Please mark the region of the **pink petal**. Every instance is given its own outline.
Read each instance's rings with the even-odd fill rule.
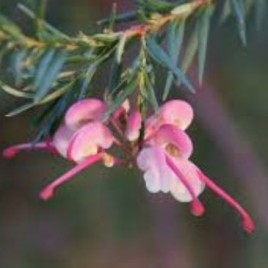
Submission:
[[[194,115],[192,107],[187,102],[180,100],[171,100],[162,105],[159,109],[158,113],[148,118],[146,122],[146,138],[150,135],[160,127],[165,124],[170,124],[175,126],[180,129],[185,130],[191,124]]]
[[[155,133],[148,141],[148,143],[152,145],[156,145],[167,149],[169,145],[173,146],[178,158],[184,159],[188,159],[191,155],[193,151],[193,147],[192,142],[188,135],[183,131],[177,128],[172,125],[162,125],[159,130],[155,132]]]
[[[67,154],[69,159],[79,162],[88,156],[96,154],[100,149],[107,149],[111,147],[114,141],[114,137],[110,131],[106,126],[101,123],[97,122],[93,122],[87,124],[75,132],[72,137],[68,147]]]
[[[138,139],[140,135],[140,131],[142,124],[142,118],[140,113],[138,110],[134,110],[129,116],[127,122],[127,126],[125,135],[129,141],[134,141]]]
[[[42,190],[40,194],[41,199],[46,200],[50,199],[53,196],[55,189],[61,185],[69,180],[78,173],[80,172],[89,166],[98,161],[102,158],[102,153],[101,153],[94,155],[87,158],[69,171],[54,181]]]
[[[89,122],[93,120],[97,121],[101,120],[103,116],[106,109],[106,105],[101,101],[97,99],[89,98],[91,99],[85,99],[77,102],[70,107],[66,113],[65,118],[65,123],[67,127],[73,130],[76,130],[80,127]]]
[[[54,135],[53,137],[53,141],[52,141],[54,146],[60,155],[61,155],[66,158],[67,156],[67,149],[69,145],[71,137],[72,137],[73,133],[73,131],[68,128],[63,124],[58,128],[58,129]]]
[[[185,165],[175,163],[171,158],[167,157],[163,149],[159,147],[150,147],[148,148],[142,149],[137,158],[137,164],[140,169],[144,172],[144,178],[148,191],[154,193],[161,191],[165,193],[170,192],[178,201],[185,202],[191,202],[192,213],[197,216],[202,215],[204,211],[204,207],[197,197],[204,189],[204,184],[199,178],[196,173],[195,169],[188,170],[196,174],[189,173],[187,169],[189,164],[185,161]]]
[[[159,147],[155,146],[151,147],[145,148],[141,150],[137,157],[137,164],[140,169],[144,172],[144,178],[146,185],[147,190],[152,193],[155,193],[161,191],[165,193],[169,193],[171,183],[175,178],[175,176],[167,166],[165,159],[165,155],[164,150]]]
[[[174,180],[172,185],[170,191],[174,198],[181,202],[187,202],[196,201],[198,196],[203,192],[205,184],[199,177],[195,167],[190,161],[175,161],[168,157],[167,158],[167,164],[177,176],[177,180]],[[197,208],[200,208],[200,205],[198,205]],[[196,203],[200,203],[199,201]]]

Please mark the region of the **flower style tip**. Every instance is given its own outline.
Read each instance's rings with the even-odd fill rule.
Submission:
[[[241,223],[243,228],[246,232],[251,233],[255,230],[255,224],[253,220],[250,216],[240,204],[236,201],[227,193],[222,189],[214,182],[210,179],[202,172],[199,170],[197,170],[198,173],[200,178],[205,184],[205,185],[213,191],[221,198],[237,211],[241,218]]]
[[[46,201],[52,198],[54,194],[54,188],[52,187],[48,187],[50,186],[47,187],[41,191],[39,195],[40,199],[41,199],[45,201]]]
[[[256,227],[254,222],[253,221],[250,217],[246,217],[248,218],[244,218],[242,222],[242,226],[244,230],[248,233],[249,233],[249,234],[254,232]]]
[[[8,159],[11,158],[15,157],[20,151],[25,150],[41,149],[51,151],[53,151],[53,148],[49,142],[42,142],[38,143],[35,144],[33,143],[28,143],[15,145],[7,148],[2,152],[3,157],[8,158]]]
[[[3,154],[2,152],[3,157],[9,159],[15,157],[19,151],[17,148],[12,146],[13,147],[6,148],[8,149],[3,150]]]
[[[198,217],[203,215],[205,211],[205,209],[202,203],[197,199],[196,199],[192,201],[191,204],[191,211],[193,215]]]
[[[102,159],[103,155],[103,153],[98,153],[87,158],[70,170],[69,171],[58,178],[51,183],[42,190],[39,195],[41,199],[46,200],[47,200],[54,196],[54,192],[59,186],[68,181],[75,175],[94,163]]]

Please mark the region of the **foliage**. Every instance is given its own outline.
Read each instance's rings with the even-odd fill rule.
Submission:
[[[104,120],[129,96],[135,92],[136,105],[140,107],[141,111],[146,110],[150,106],[156,110],[159,102],[168,98],[173,85],[181,86],[191,92],[196,91],[187,73],[192,63],[196,60],[199,83],[203,81],[210,25],[214,21],[225,22],[229,17],[236,21],[239,36],[243,44],[246,45],[246,18],[248,14],[255,13],[258,28],[267,11],[267,0],[228,0],[222,1],[214,0],[137,0],[135,10],[119,15],[114,4],[110,17],[97,22],[101,27],[101,31],[91,35],[80,32],[77,36],[71,37],[47,23],[44,19],[46,0],[41,1],[31,9],[22,4],[18,4],[18,9],[31,19],[35,30],[32,36],[26,35],[22,29],[7,17],[0,13],[0,61],[7,71],[10,78],[7,82],[0,81],[0,86],[6,92],[16,97],[24,99],[25,103],[8,113],[7,116],[14,116],[33,107],[44,105],[43,111],[35,118],[40,130],[37,139],[42,139],[54,130],[68,106],[75,101],[93,95],[102,95],[110,106]],[[94,88],[94,76],[107,64],[110,68],[110,78],[102,91]],[[156,65],[159,65],[166,70],[166,82],[162,92],[156,92],[155,88],[158,81],[156,74]],[[128,23],[124,30],[116,31],[116,25],[123,22]],[[138,53],[133,57],[132,46],[138,46]]]

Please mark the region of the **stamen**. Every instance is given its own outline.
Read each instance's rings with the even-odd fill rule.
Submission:
[[[103,154],[104,153],[98,153],[98,154],[91,156],[87,158],[83,161],[70,170],[66,173],[57,179],[55,180],[41,191],[40,196],[41,199],[46,200],[50,199],[53,195],[56,188],[62,184],[69,180],[75,175],[94,163],[98,161],[102,158]]]
[[[249,233],[252,233],[255,229],[255,225],[252,219],[246,211],[242,208],[240,204],[234,200],[231,196],[222,189],[215,183],[199,170],[197,170],[198,173],[201,180],[213,191],[220,197],[224,200],[232,207],[238,212],[241,217],[242,221],[242,226],[245,231]]]
[[[182,173],[170,157],[166,156],[166,161],[168,165],[177,176],[188,191],[192,198],[191,206],[191,210],[192,214],[196,216],[200,216],[204,213],[204,209],[203,205],[194,192],[194,191],[191,186],[188,182],[184,175]]]
[[[12,146],[8,148],[3,151],[3,157],[8,158],[12,158],[16,156],[21,150],[27,150],[38,149],[42,149],[51,151],[51,144],[49,147],[47,142],[40,142],[42,143],[31,144],[33,143],[20,144]]]

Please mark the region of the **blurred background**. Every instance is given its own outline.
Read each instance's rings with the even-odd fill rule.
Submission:
[[[51,201],[43,202],[38,199],[38,191],[50,181],[70,168],[71,164],[47,153],[33,152],[19,154],[15,159],[7,160],[0,158],[0,268],[70,268],[85,267],[104,268],[108,267],[129,268],[268,268],[268,179],[267,175],[268,153],[268,40],[267,21],[261,31],[256,32],[250,16],[248,31],[248,46],[243,48],[239,41],[234,21],[230,21],[221,26],[215,21],[210,37],[205,86],[194,96],[182,95],[194,104],[197,117],[190,130],[195,146],[194,160],[209,176],[213,178],[246,207],[256,221],[257,227],[255,234],[246,235],[240,227],[239,218],[231,208],[207,189],[201,198],[207,208],[204,217],[196,218],[190,214],[188,206],[178,203],[169,196],[161,194],[149,195],[144,186],[142,175],[136,171],[122,168],[118,169],[105,169],[99,166],[93,166],[59,189]],[[76,34],[81,30],[90,33],[94,28],[94,21],[108,15],[113,1],[97,0],[58,0],[49,2],[47,18],[49,22],[70,34]],[[0,91],[0,150],[13,144],[31,140],[34,132],[31,122],[32,111],[13,118],[5,118],[4,114],[16,105],[17,100]],[[22,23],[26,24],[30,21],[17,10],[15,0],[1,0],[0,9]],[[120,10],[126,10],[133,5],[132,1],[117,1]]]

